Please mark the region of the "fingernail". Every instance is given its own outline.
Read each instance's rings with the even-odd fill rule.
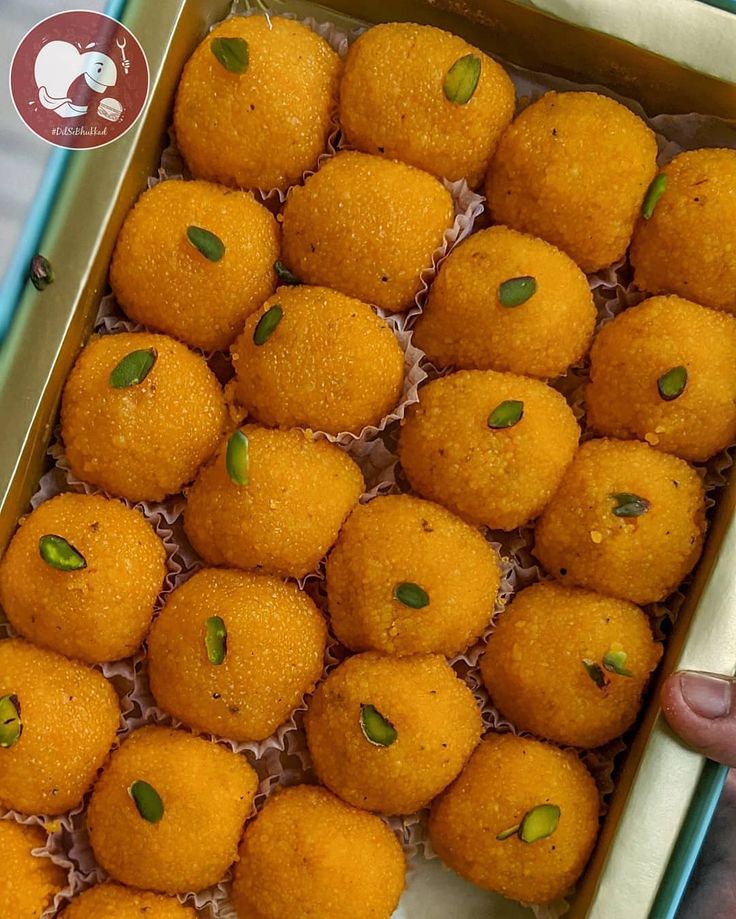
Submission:
[[[680,686],[683,698],[688,706],[696,715],[708,719],[716,719],[728,715],[731,709],[733,688],[732,679],[720,675],[689,671],[681,671],[680,676]]]

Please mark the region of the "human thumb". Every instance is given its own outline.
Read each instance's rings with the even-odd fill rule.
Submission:
[[[736,766],[736,680],[724,675],[684,670],[669,675],[662,688],[660,699],[663,712],[672,729],[687,743],[708,757],[731,767]]]

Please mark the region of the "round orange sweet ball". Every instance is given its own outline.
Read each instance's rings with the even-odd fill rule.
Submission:
[[[174,898],[167,897],[106,882],[88,889],[74,898],[62,914],[63,919],[142,919],[196,919],[196,914],[193,908],[184,905]]]
[[[661,452],[642,442],[601,439],[584,442],[536,525],[534,553],[549,573],[569,586],[579,586],[641,605],[662,600],[669,595],[692,570],[701,553],[706,525],[703,482],[697,472],[682,459]]]
[[[119,333],[96,337],[82,350],[65,384],[61,408],[61,434],[73,475],[112,494],[134,501],[158,501],[181,491],[215,450],[224,428],[227,413],[221,388],[202,357],[168,336],[145,333]]]
[[[305,283],[329,287],[390,312],[399,312],[409,307],[422,286],[421,273],[431,266],[434,253],[443,242],[445,232],[453,223],[453,201],[451,195],[434,176],[406,164],[354,151],[344,151],[331,158],[301,186],[292,189],[283,211],[283,257],[289,269]]]
[[[607,267],[625,254],[647,189],[656,172],[657,147],[655,135],[641,119],[615,100],[592,92],[549,92],[526,108],[503,134],[487,176],[486,190],[489,208],[494,221],[545,239],[567,253],[586,273]]]
[[[203,468],[193,486],[188,490],[184,519],[185,531],[194,548],[209,565],[261,570],[285,577],[302,577],[314,569],[336,540],[341,526],[365,488],[360,468],[344,450],[324,440],[316,440],[307,433],[297,429],[283,430],[247,425],[223,441],[213,461]],[[240,462],[232,460],[237,452]]]
[[[652,200],[652,210],[644,213],[638,223],[631,248],[631,261],[634,268],[634,279],[638,287],[651,293],[673,293],[712,308],[736,314],[736,247],[733,241],[733,228],[736,223],[736,149],[706,148],[681,153],[662,169],[652,187],[662,194]]]
[[[209,32],[185,66],[177,92],[174,113],[175,136],[188,166],[194,176],[241,188],[285,189],[301,179],[304,172],[314,167],[320,154],[325,150],[336,107],[342,64],[327,42],[303,23],[277,16],[230,16]]]
[[[115,880],[130,886],[171,894],[195,891],[218,883],[237,856],[237,847],[258,786],[258,777],[245,757],[210,741],[167,727],[147,726],[134,731],[111,756],[92,793],[86,817],[91,846],[98,863]]]
[[[349,143],[359,150],[403,161],[440,177],[455,180],[466,178],[471,188],[480,184],[501,135],[513,117],[515,101],[514,86],[504,69],[485,54],[455,35],[431,26],[408,23],[384,23],[368,29],[350,46],[340,90],[340,120]]]
[[[0,899],[4,915],[10,919],[38,919],[51,904],[52,898],[66,886],[67,878],[64,871],[49,858],[34,856],[32,850],[44,847],[49,839],[41,827],[22,825],[11,819],[0,820],[0,858],[3,868],[0,878]]]
[[[661,657],[662,645],[654,641],[646,615],[632,603],[550,582],[540,582],[519,592],[498,619],[480,664],[484,682],[494,704],[519,729],[564,745],[587,748],[599,746],[622,734],[635,720],[649,676]]]
[[[263,740],[285,722],[306,693],[312,691],[322,671],[327,635],[326,623],[312,600],[295,586],[270,576],[222,569],[201,569],[171,594],[151,631],[148,644],[148,669],[152,692],[161,708],[195,729],[238,741]]]
[[[245,919],[282,919],[286,916],[318,917],[322,919],[388,919],[393,915],[405,883],[405,858],[398,840],[386,823],[378,817],[347,805],[322,787],[300,785],[279,790],[270,797],[256,818],[246,827],[235,871],[232,896],[237,915]]]
[[[231,348],[236,377],[235,396],[253,419],[268,425],[308,428],[336,435],[341,432],[359,434],[367,425],[377,425],[400,401],[404,377],[404,353],[390,327],[365,303],[326,288],[306,286],[283,286],[246,322],[244,330]]]
[[[139,647],[150,625],[156,601],[166,573],[166,556],[163,544],[142,514],[118,501],[91,495],[66,493],[44,502],[22,521],[0,563],[0,602],[11,624],[21,635],[42,646],[89,663],[117,660],[129,656]]]
[[[368,503],[357,505],[342,528],[337,543],[326,564],[328,602],[331,624],[339,640],[354,651],[374,650],[393,654],[440,653],[450,657],[468,648],[490,623],[500,581],[500,567],[497,553],[479,531],[437,504],[404,494],[378,497]]]
[[[78,805],[94,781],[112,746],[120,723],[120,709],[117,695],[111,683],[99,673],[86,666],[35,646],[21,639],[0,640],[0,802],[4,807],[28,814],[59,815]]]
[[[410,814],[425,806],[457,776],[479,740],[482,727],[479,708],[469,687],[457,676],[444,658],[438,655],[385,656],[371,651],[350,657],[328,675],[312,697],[305,719],[307,742],[317,776],[333,792],[352,805],[384,814]]]
[[[455,248],[441,265],[423,312],[415,326],[414,342],[438,368],[474,369],[504,371],[544,378],[556,378],[583,357],[592,339],[596,316],[592,295],[584,274],[565,253],[544,241],[501,226],[496,226],[476,233]]]
[[[400,433],[399,459],[413,489],[424,497],[444,505],[471,523],[507,530],[521,526],[539,515],[559,484],[577,449],[579,429],[571,409],[559,393],[540,381],[520,376],[489,371],[461,371],[430,382],[420,390],[418,404],[410,408]]]
[[[475,885],[527,903],[545,904],[564,896],[580,877],[595,844],[599,822],[599,796],[594,780],[573,751],[564,751],[540,741],[508,734],[491,734],[480,744],[456,782],[433,804],[429,821],[429,835],[433,848],[446,864]]]
[[[585,397],[589,425],[598,433],[615,437],[642,439],[660,450],[673,453],[693,462],[703,462],[736,440],[736,318],[675,296],[651,298],[625,311],[601,329],[592,347],[590,380]]]
[[[280,244],[278,225],[269,211],[248,193],[231,190],[206,181],[163,181],[143,193],[127,217],[119,234],[110,269],[110,283],[119,303],[128,317],[154,330],[167,333],[193,347],[207,351],[226,348],[241,329],[246,318],[273,292],[276,282],[274,263],[278,260]]]

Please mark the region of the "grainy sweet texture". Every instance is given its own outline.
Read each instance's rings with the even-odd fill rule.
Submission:
[[[183,905],[173,898],[165,897],[154,893],[137,890],[110,883],[97,885],[87,890],[74,899],[62,914],[63,919],[142,919],[196,919],[196,912],[191,908]]]
[[[18,738],[12,745],[0,748],[0,803],[6,807],[27,814],[59,815],[78,805],[95,779],[111,748],[120,722],[120,709],[114,688],[102,675],[79,663],[67,659],[58,654],[38,648],[21,639],[0,640],[0,697],[12,696],[22,726]]]
[[[162,181],[143,193],[125,220],[118,237],[110,269],[110,283],[121,307],[130,318],[156,331],[167,333],[191,346],[209,350],[226,348],[241,329],[247,316],[259,308],[277,285],[273,266],[280,253],[280,233],[273,215],[249,194],[204,181]],[[188,238],[190,227],[215,235],[223,248],[203,251]]]
[[[654,642],[646,615],[632,603],[544,581],[520,591],[499,617],[479,666],[493,703],[519,729],[563,745],[592,748],[611,741],[631,726],[638,712],[649,676],[660,660],[663,645]],[[611,671],[612,662],[620,661],[619,672]]]
[[[649,219],[639,219],[630,253],[636,282],[642,290],[652,293],[673,293],[713,308],[736,314],[736,248],[732,231],[736,223],[736,149],[716,149],[690,150],[677,156],[663,168],[660,174],[666,177],[666,186]]]
[[[340,89],[340,120],[349,143],[361,151],[403,161],[442,178],[453,180],[465,178],[472,188],[480,184],[502,133],[513,117],[515,96],[513,84],[502,67],[482,52],[459,37],[433,27],[408,23],[384,23],[367,30],[350,46]],[[478,74],[476,84],[468,100],[449,98],[444,86],[448,73],[457,63],[469,57],[477,59]],[[465,66],[472,68],[473,62],[465,61]]]
[[[91,341],[80,354],[66,382],[61,405],[61,429],[67,456],[74,474],[110,493],[135,501],[143,500],[158,501],[178,492],[193,479],[198,469],[214,452],[225,424],[225,404],[219,384],[203,358],[169,337],[140,332],[101,336]],[[135,351],[155,351],[155,363],[141,382],[118,388],[111,384],[111,374],[123,359]]]
[[[599,434],[644,440],[659,450],[673,453],[693,462],[703,462],[736,440],[736,318],[711,310],[675,296],[651,298],[627,310],[601,329],[592,349],[590,379],[585,398],[589,425]],[[671,380],[669,387],[666,378],[669,373]]]
[[[0,820],[0,861],[2,868],[0,875],[0,914],[10,919],[38,919],[51,902],[55,894],[62,890],[66,883],[66,878],[62,870],[48,858],[32,856],[32,850],[42,848],[46,842],[46,834],[41,828],[21,825],[11,820]]]
[[[459,245],[441,265],[424,310],[415,327],[414,340],[436,367],[445,368],[505,371],[543,378],[557,377],[582,358],[590,345],[597,313],[586,277],[574,262],[562,252],[544,241],[501,226],[496,226],[476,233]],[[519,284],[524,279],[531,279],[534,290],[522,303],[505,301],[502,285]]]
[[[236,867],[232,897],[238,915],[244,919],[318,919],[388,919],[396,907],[405,882],[405,858],[397,838],[381,819],[344,803],[324,788],[301,785],[278,791],[270,798],[255,820],[248,824],[239,852],[239,861]]]
[[[421,272],[432,265],[433,254],[442,243],[444,234],[453,222],[453,202],[450,193],[435,177],[405,164],[346,150],[327,160],[317,172],[291,191],[283,211],[283,257],[288,267],[306,283],[330,287],[390,312],[399,312],[410,306],[421,287]]]
[[[471,645],[489,624],[500,582],[500,565],[496,552],[479,532],[440,506],[408,495],[379,497],[366,504],[357,506],[341,530],[340,537],[326,564],[329,619],[339,640],[354,651],[375,650],[393,654],[438,653],[453,656]],[[421,606],[407,605],[395,596],[397,589],[406,584],[418,586],[425,596],[420,598]]]
[[[410,814],[425,806],[456,777],[480,739],[481,727],[480,713],[471,691],[457,676],[442,657],[435,655],[417,655],[406,657],[387,657],[371,651],[347,659],[320,684],[310,703],[305,720],[307,741],[317,775],[324,784],[351,805],[385,814]],[[363,708],[370,705],[395,729],[396,737],[390,745],[382,746],[371,741],[362,728]]]
[[[521,526],[539,515],[559,484],[577,448],[579,428],[571,410],[561,395],[541,382],[520,376],[489,371],[462,371],[433,381],[422,388],[418,405],[411,408],[400,434],[399,453],[402,466],[413,489],[423,496],[444,505],[472,523],[507,530]],[[492,415],[497,410],[504,411],[515,408],[516,421],[505,426],[492,427]]]
[[[404,354],[390,327],[365,303],[326,288],[306,286],[280,287],[246,323],[244,330],[231,349],[236,378],[235,397],[248,411],[253,420],[269,425],[310,428],[335,435],[346,430],[357,435],[368,425],[376,425],[399,403],[404,376]],[[257,342],[256,328],[269,311],[281,309],[281,319],[266,342]]]
[[[538,741],[508,734],[498,735],[490,734],[480,745],[455,783],[433,804],[429,824],[430,839],[435,850],[450,867],[479,886],[528,903],[546,903],[561,897],[576,880],[588,860],[598,831],[599,796],[594,781],[575,754]],[[503,840],[497,837],[519,826],[528,812],[542,804],[556,805],[560,809],[559,822],[551,835],[529,844],[513,833]]]
[[[67,493],[45,502],[23,520],[0,563],[0,603],[10,622],[21,635],[48,649],[91,663],[121,659],[134,653],[145,637],[166,572],[164,545],[140,511],[127,508],[123,503],[98,496]],[[40,539],[49,535],[60,535],[81,555],[85,566],[78,570],[60,570],[43,560],[39,550]]]
[[[274,577],[219,569],[202,569],[172,593],[152,629],[148,644],[148,665],[151,689],[160,707],[193,728],[238,741],[266,739],[284,722],[305,694],[312,691],[322,672],[327,634],[324,619],[308,595]],[[215,628],[208,620],[218,616],[225,634],[218,645],[208,646],[207,630]]]
[[[666,598],[691,571],[701,552],[705,528],[704,489],[698,473],[683,460],[660,452],[642,442],[601,439],[584,442],[566,473],[561,484],[537,524],[534,553],[550,574],[567,584],[580,586],[639,604],[651,603]],[[628,504],[635,513],[619,513]]]
[[[267,786],[302,779],[308,766],[302,734],[293,723],[259,746],[271,771]],[[180,499],[171,499],[160,505],[144,504],[144,512],[160,525],[169,549],[175,548],[170,576],[179,581],[188,576],[196,560],[180,536],[178,526],[182,503]],[[502,539],[504,556],[504,598],[512,584],[521,585],[538,576],[527,555],[531,530],[526,528],[506,535],[494,534]],[[678,144],[714,143],[712,133],[702,133],[703,126],[710,132],[714,126],[711,119],[661,116],[648,122],[675,143],[665,144],[664,138],[659,137],[665,159]],[[631,290],[625,268],[618,266],[590,279],[601,315],[607,317],[638,298]],[[94,486],[82,482],[71,471],[58,441],[50,451],[59,468],[44,477],[42,488],[34,499],[35,504],[55,493],[63,477],[75,489],[94,490]],[[476,662],[481,648],[477,645],[454,662],[454,667],[469,682],[483,706],[484,722],[493,725],[499,724],[498,716],[480,687]],[[510,66],[520,96],[534,98],[551,86],[567,90],[575,87],[553,77],[530,74]],[[415,815],[391,823],[400,828],[405,851],[413,855],[421,851],[425,837],[421,815]],[[591,763],[605,793],[611,790],[610,772],[613,753],[619,753],[625,746],[619,743],[596,755],[585,754],[586,762]],[[216,914],[231,919],[224,884],[215,889],[187,895],[187,899],[204,907],[211,905]],[[131,324],[121,320],[109,296],[103,302],[98,319],[98,330],[117,331],[121,328],[131,329]],[[381,443],[369,456],[364,443],[351,444],[351,451],[358,455],[368,476],[373,477],[386,450]],[[90,852],[85,853],[82,837],[75,831],[71,837],[76,868],[98,871]],[[724,469],[730,465],[729,458],[719,454],[707,467],[706,482],[709,489],[724,483]],[[308,20],[310,26],[342,53],[347,41],[336,27]],[[479,210],[477,202],[466,208],[461,205],[453,233],[446,234],[446,242],[459,229],[466,234]],[[567,393],[579,412],[579,400],[576,387],[584,374],[577,369],[558,384]],[[679,590],[663,607],[655,609],[653,614],[675,618],[684,594]],[[535,916],[554,919],[566,911],[565,901],[534,909]],[[140,683],[136,687],[136,697],[149,706],[151,702]],[[134,663],[126,661],[115,666],[115,670],[128,672]],[[176,529],[176,545],[167,527],[173,522]],[[415,304],[407,314],[411,318],[422,308]],[[50,850],[62,864],[56,842]],[[142,719],[134,714],[128,726],[139,724]],[[387,443],[392,446],[393,429],[388,429]],[[148,710],[146,718],[160,717],[160,713]],[[394,480],[387,472],[381,487]],[[433,272],[424,271],[424,285]],[[720,144],[731,144],[731,137],[726,137]],[[336,659],[328,655],[328,669]],[[636,103],[627,103],[632,109],[638,110]],[[427,847],[427,857],[432,857],[432,849]],[[75,871],[76,884],[80,883],[79,874]],[[402,323],[406,317],[394,317]],[[501,722],[502,730],[510,727]],[[164,168],[171,170],[165,161]]]
[[[112,756],[94,788],[87,814],[87,826],[92,847],[99,863],[112,878],[125,884],[171,894],[201,889],[218,882],[234,860],[243,825],[251,807],[258,783],[256,774],[245,758],[209,741],[170,728],[149,726],[135,731]],[[143,780],[155,789],[163,804],[163,814],[156,823],[142,817],[130,791],[131,785]]]
[[[177,140],[192,175],[240,188],[285,189],[300,180],[305,171],[314,167],[327,142],[336,104],[342,63],[328,43],[303,24],[283,17],[231,17],[212,30],[186,64],[177,93],[173,118]],[[212,51],[213,42],[232,38],[246,43],[246,65],[242,72],[229,71]]]
[[[540,237],[564,250],[587,272],[607,267],[625,255],[648,186],[655,174],[657,148],[654,134],[643,121],[618,102],[593,92],[548,93],[525,109],[503,135],[488,174],[486,188],[489,208],[494,221]]]
[[[227,471],[227,442],[222,444],[212,462],[201,470],[195,484],[188,490],[185,517],[186,534],[202,558],[211,565],[227,565],[248,569],[259,568],[278,575],[301,577],[313,570],[337,538],[340,527],[363,491],[364,483],[360,470],[348,455],[332,444],[315,440],[300,430],[279,431],[248,425],[241,429],[248,442],[248,484],[237,485]]]

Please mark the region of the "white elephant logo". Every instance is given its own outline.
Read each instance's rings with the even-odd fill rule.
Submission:
[[[70,87],[78,77],[83,76],[88,86],[95,92],[102,94],[116,84],[118,75],[116,64],[108,55],[97,51],[81,51],[74,45],[66,41],[56,40],[44,45],[38,53],[34,66],[34,76],[38,91],[38,100],[45,109],[53,111],[62,118],[76,117],[87,113],[88,106],[75,104],[69,95]]]

